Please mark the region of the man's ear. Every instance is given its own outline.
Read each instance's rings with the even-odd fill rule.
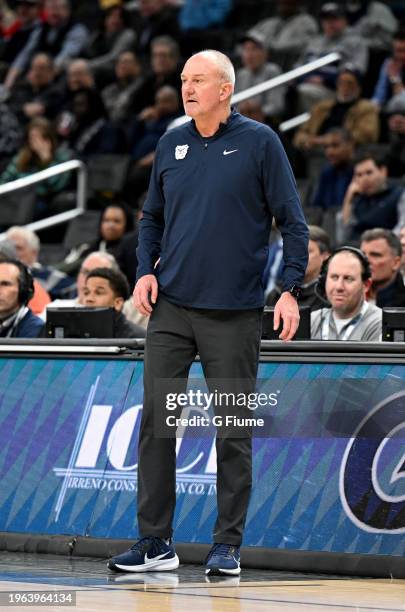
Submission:
[[[365,299],[368,300],[368,298],[370,290],[372,283],[372,279],[370,278],[364,281],[363,281],[365,292]]]
[[[116,297],[115,296],[113,305],[114,309],[120,312],[122,310],[124,303],[124,299],[121,297]]]
[[[232,97],[231,96],[233,92],[233,86],[230,82],[226,82],[221,84],[220,95],[220,101],[224,101],[230,97]]]
[[[398,271],[401,265],[401,257],[399,256],[395,256],[393,265],[393,269],[396,271]]]

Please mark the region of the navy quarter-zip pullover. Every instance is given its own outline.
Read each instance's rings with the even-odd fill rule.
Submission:
[[[250,309],[263,307],[264,301],[262,278],[267,259],[269,237],[273,216],[283,237],[285,267],[283,281],[283,290],[302,283],[308,256],[308,232],[291,168],[278,136],[268,127],[245,117],[233,110],[226,123],[222,124],[214,136],[207,138],[200,135],[193,121],[167,132],[160,140],[156,152],[149,189],[140,224],[137,279],[146,274],[156,274],[160,293],[175,304],[189,307],[213,309]]]

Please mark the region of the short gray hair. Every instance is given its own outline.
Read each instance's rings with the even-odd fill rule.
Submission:
[[[363,242],[370,242],[376,240],[382,239],[386,241],[392,252],[396,256],[402,256],[402,248],[401,243],[399,239],[394,232],[385,228],[372,228],[363,232],[360,237],[360,244]]]
[[[13,236],[17,236],[23,239],[34,252],[39,253],[40,249],[40,240],[38,236],[31,230],[25,227],[21,226],[11,226],[6,232],[6,238],[11,239],[11,241]]]
[[[195,53],[192,57],[200,56],[213,62],[217,66],[221,79],[225,82],[230,82],[234,87],[235,83],[235,70],[233,65],[231,61],[228,56],[221,52],[216,50],[208,49]]]
[[[96,256],[105,261],[107,265],[102,267],[108,267],[116,271],[120,269],[118,264],[114,256],[111,254],[105,251],[93,251],[86,256],[82,262],[81,267],[82,267],[87,260],[91,257]]]

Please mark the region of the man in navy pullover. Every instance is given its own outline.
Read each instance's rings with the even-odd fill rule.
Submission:
[[[118,571],[157,571],[177,569],[179,561],[171,541],[175,498],[176,437],[156,438],[156,427],[166,411],[162,396],[162,379],[171,379],[178,392],[185,389],[190,367],[198,351],[209,390],[214,391],[213,378],[221,390],[248,393],[254,391],[258,365],[264,297],[261,279],[267,259],[269,235],[273,216],[283,238],[284,260],[283,292],[275,308],[275,329],[283,322],[280,339],[291,340],[300,321],[296,297],[306,269],[308,234],[290,165],[278,138],[270,128],[240,115],[229,106],[235,80],[233,66],[226,56],[216,51],[205,51],[190,57],[181,74],[183,104],[192,121],[164,134],[158,145],[139,236],[137,282],[134,292],[135,305],[142,314],[150,315],[145,348],[144,405],[139,444],[138,487],[138,522],[141,539],[128,551],[109,560],[109,568]],[[217,497],[218,515],[214,530],[214,544],[206,562],[206,574],[236,574],[240,572],[239,552],[251,489],[251,433],[248,429],[223,437],[217,431]],[[181,407],[173,414],[180,416]]]

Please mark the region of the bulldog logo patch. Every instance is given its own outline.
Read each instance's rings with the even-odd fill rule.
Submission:
[[[187,145],[180,145],[176,146],[175,151],[175,158],[176,160],[180,160],[184,159],[188,151],[189,147],[189,145],[185,144]]]

